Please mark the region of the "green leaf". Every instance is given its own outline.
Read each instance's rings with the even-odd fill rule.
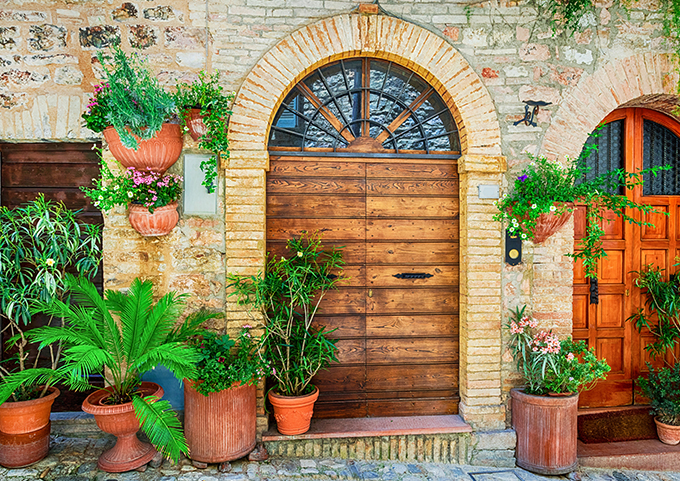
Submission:
[[[189,452],[187,444],[180,423],[172,409],[172,407],[168,401],[159,399],[153,396],[148,396],[144,398],[136,396],[133,399],[133,405],[136,416],[140,423],[142,429],[147,435],[152,444],[165,456],[169,458],[175,463],[179,462],[180,454],[182,453],[188,456]]]

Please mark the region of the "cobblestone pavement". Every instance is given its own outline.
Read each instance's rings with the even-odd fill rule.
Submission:
[[[582,469],[565,477],[548,477],[538,476],[518,468],[496,468],[462,465],[389,461],[367,461],[332,459],[294,459],[275,457],[263,462],[250,462],[243,460],[231,462],[230,472],[220,472],[217,465],[210,465],[205,469],[196,469],[188,459],[182,459],[178,465],[172,465],[167,460],[158,468],[149,467],[143,472],[132,472],[113,474],[100,471],[95,467],[98,455],[113,444],[111,439],[53,438],[51,450],[47,458],[29,467],[20,469],[7,469],[0,467],[0,480],[5,481],[225,481],[271,481],[278,480],[295,481],[328,480],[427,481],[545,481],[549,480],[590,481],[680,481],[680,473],[658,472],[618,471],[594,469]]]

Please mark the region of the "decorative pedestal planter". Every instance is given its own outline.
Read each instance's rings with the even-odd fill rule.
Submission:
[[[241,458],[253,450],[256,443],[256,386],[238,386],[205,396],[195,390],[191,381],[185,379],[184,384],[185,408],[184,413],[185,435],[190,451],[191,460],[207,463],[221,463]]]
[[[103,389],[90,394],[83,403],[82,407],[83,411],[93,414],[96,422],[101,430],[117,437],[117,443],[113,448],[100,455],[98,462],[99,469],[109,472],[126,472],[140,467],[151,461],[156,454],[156,450],[151,444],[140,441],[136,436],[141,426],[135,415],[132,402],[119,405],[106,405],[101,402],[110,395],[110,391]],[[159,385],[149,382],[142,382],[140,390],[144,396],[153,395],[159,398],[163,395],[163,390]]]
[[[160,172],[164,172],[177,161],[181,153],[183,144],[181,125],[166,123],[154,138],[146,140],[137,139],[139,143],[138,150],[128,149],[123,145],[117,132],[113,127],[109,127],[104,130],[103,135],[113,156],[125,167],[133,167],[138,170],[146,170]]]
[[[27,466],[43,459],[49,451],[50,435],[50,418],[51,406],[60,392],[56,387],[50,387],[47,395],[42,398],[28,401],[16,402],[6,402],[0,405],[0,465],[10,468],[17,468]]]
[[[274,408],[274,414],[277,425],[277,430],[284,435],[296,435],[305,433],[309,430],[315,402],[319,395],[319,390],[315,387],[314,392],[310,394],[301,396],[283,396],[270,392],[268,396],[271,403]]]
[[[517,447],[516,451],[517,465],[535,473],[549,475],[559,475],[569,473],[577,468],[577,436],[578,394],[567,396],[537,396],[526,394],[520,390],[514,388],[511,392],[512,402],[512,423],[517,435]]]
[[[675,426],[662,423],[657,420],[659,419],[655,417],[654,421],[655,421],[657,429],[657,434],[661,442],[665,444],[672,445],[676,445],[680,443],[680,426]]]
[[[550,213],[542,213],[538,218],[533,233],[534,235],[533,240],[534,244],[541,244],[560,229],[565,224],[568,222],[572,215],[572,211],[568,211],[558,215]],[[567,204],[567,208],[573,209],[573,204]]]
[[[177,211],[178,203],[172,202],[166,206],[155,208],[153,213],[149,212],[148,208],[142,205],[135,204],[131,204],[128,209],[129,220],[132,227],[143,236],[161,236],[166,235],[171,232],[176,225],[179,219],[179,215]]]

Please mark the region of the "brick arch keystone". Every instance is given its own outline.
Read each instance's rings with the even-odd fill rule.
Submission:
[[[443,39],[423,28],[392,17],[346,14],[324,19],[295,31],[272,48],[262,57],[247,76],[236,97],[229,127],[231,153],[249,151],[265,151],[267,147],[269,128],[280,104],[291,89],[311,71],[331,61],[358,55],[369,55],[393,61],[415,71],[434,86],[451,109],[460,131],[462,154],[498,157],[501,153],[499,124],[492,99],[479,77],[459,52]]]
[[[588,137],[598,125],[609,113],[626,103],[643,95],[660,94],[675,94],[675,86],[677,82],[673,61],[668,54],[647,53],[614,60],[599,67],[593,74],[582,77],[577,85],[563,100],[544,138],[541,151],[548,156],[558,158],[566,156],[574,157],[579,154]]]

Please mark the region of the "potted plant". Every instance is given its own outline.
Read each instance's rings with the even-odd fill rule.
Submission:
[[[81,187],[86,196],[92,200],[95,206],[105,211],[109,210],[116,205],[128,205],[128,215],[131,226],[143,236],[158,236],[167,235],[176,225],[179,219],[179,215],[177,211],[178,203],[182,188],[182,177],[174,174],[165,174],[149,171],[140,171],[131,166],[119,175],[112,173],[106,162],[102,160],[100,170],[101,176],[94,180],[94,187],[90,189]]]
[[[114,157],[126,167],[134,167],[139,170],[149,170],[164,172],[176,161],[181,153],[183,141],[181,128],[178,123],[170,123],[176,118],[177,112],[173,96],[162,87],[147,63],[136,54],[129,56],[117,45],[112,47],[112,56],[106,56],[99,52],[98,57],[103,70],[104,82],[95,87],[94,96],[86,111],[82,116],[87,127],[96,132],[102,132]]]
[[[213,316],[202,311],[190,315],[180,323],[176,323],[187,296],[168,292],[154,304],[152,282],[135,279],[127,293],[108,290],[103,300],[91,281],[66,274],[65,283],[75,304],[55,299],[49,303],[40,303],[41,308],[52,315],[66,319],[66,325],[58,327],[44,327],[33,330],[31,338],[42,346],[60,342],[64,344],[63,365],[57,370],[65,383],[74,389],[90,389],[89,376],[94,373],[100,374],[107,386],[89,395],[83,403],[83,410],[94,415],[98,426],[104,431],[117,436],[117,444],[99,457],[98,467],[107,472],[121,472],[135,469],[149,462],[156,454],[155,446],[164,455],[177,462],[181,453],[189,454],[180,424],[167,400],[159,400],[164,391],[158,384],[141,381],[141,375],[160,364],[170,370],[180,379],[194,375],[198,352],[186,344],[188,338],[198,333],[200,325]],[[141,442],[136,435],[141,426],[154,446]]]
[[[637,382],[644,396],[650,400],[651,412],[656,415],[655,420],[658,436],[661,442],[671,445],[677,445],[680,441],[680,362],[676,362],[672,367],[664,367],[656,370],[647,362],[649,372],[647,378],[640,377]]]
[[[200,354],[195,375],[184,382],[185,403],[185,433],[192,461],[200,463],[222,463],[243,457],[254,449],[256,442],[256,382],[264,376],[266,367],[256,352],[259,341],[250,334],[250,326],[244,326],[236,340],[230,339],[228,335],[220,335],[214,332],[206,331],[189,342]]]
[[[198,80],[191,84],[181,83],[177,86],[176,103],[179,107],[181,116],[185,123],[193,140],[199,142],[199,147],[214,152],[208,160],[201,162],[200,168],[206,175],[202,184],[206,187],[210,194],[215,190],[214,182],[217,176],[217,162],[223,156],[228,158],[229,154],[228,147],[227,128],[228,118],[232,113],[230,109],[234,98],[234,93],[225,93],[223,88],[219,83],[219,72],[209,75],[204,71],[200,71]]]
[[[515,180],[512,190],[494,203],[500,212],[494,216],[494,220],[507,223],[509,233],[524,240],[532,240],[537,244],[542,243],[568,221],[576,203],[586,204],[586,234],[577,247],[577,252],[569,255],[575,259],[582,259],[586,278],[596,278],[597,261],[606,255],[602,245],[602,238],[605,233],[601,226],[605,219],[604,212],[609,210],[629,223],[640,225],[651,225],[627,214],[627,208],[646,213],[656,212],[652,206],[639,204],[618,193],[620,189],[631,189],[642,184],[644,174],[649,173],[655,175],[661,170],[667,170],[671,166],[657,167],[630,174],[621,169],[603,174],[592,179],[585,178],[589,169],[584,163],[591,149],[585,148],[583,153],[576,159],[566,159],[565,164],[542,157],[529,156],[532,161]]]
[[[233,291],[229,294],[238,296],[238,304],[250,307],[249,312],[253,319],[257,318],[253,310],[264,318],[264,333],[261,339],[259,354],[263,360],[271,365],[271,374],[276,384],[267,396],[274,408],[274,414],[279,432],[286,435],[301,434],[309,430],[314,404],[319,394],[318,388],[310,384],[314,375],[333,361],[337,361],[335,341],[327,337],[330,332],[314,324],[314,319],[320,305],[328,291],[347,279],[333,274],[344,265],[341,250],[324,251],[319,232],[303,234],[286,242],[290,257],[269,256],[264,274],[254,276],[228,275],[229,286]]]
[[[605,360],[597,360],[593,348],[588,349],[584,341],[575,342],[570,338],[560,340],[551,331],[536,331],[538,322],[526,314],[526,306],[513,310],[509,324],[510,336],[509,344],[519,372],[525,380],[525,388],[511,390],[512,404],[512,423],[517,435],[517,465],[535,473],[552,475],[563,474],[573,471],[577,465],[577,413],[579,392],[592,386],[597,380],[605,378],[610,369]]]
[[[52,404],[61,391],[55,386],[58,379],[54,372],[60,364],[62,344],[58,342],[39,347],[31,343],[27,335],[27,328],[33,319],[32,305],[39,300],[64,299],[67,294],[64,279],[66,271],[74,271],[91,279],[97,272],[101,258],[99,226],[83,224],[77,217],[77,213],[66,208],[64,204],[47,201],[41,193],[37,199],[23,206],[12,209],[0,206],[0,315],[3,319],[3,333],[7,339],[5,345],[8,356],[0,365],[0,465],[11,467],[26,466],[42,459],[48,453],[50,437],[49,417]],[[58,316],[49,316],[40,320],[48,325],[63,325],[64,320]]]

